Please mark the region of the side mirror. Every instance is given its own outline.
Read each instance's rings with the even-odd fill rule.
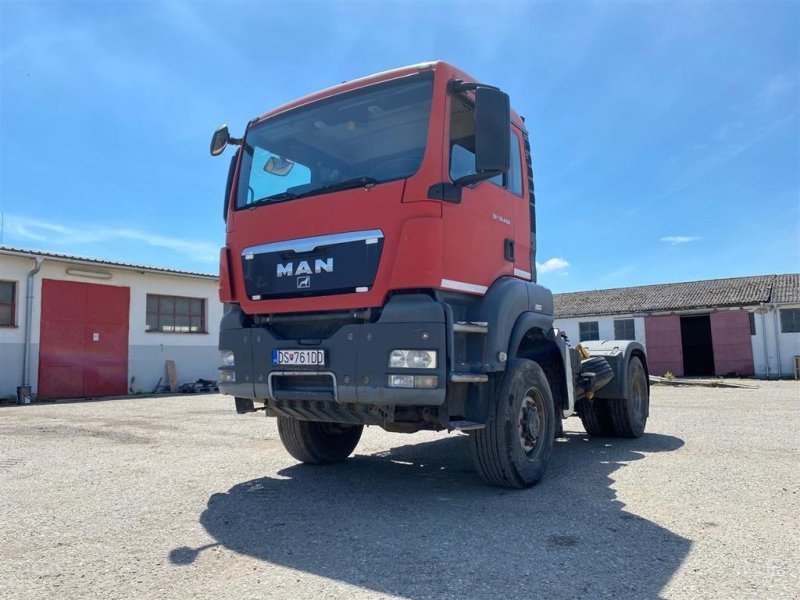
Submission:
[[[510,167],[510,108],[509,95],[495,88],[478,86],[475,91],[475,171],[479,174],[491,172],[493,176],[499,173],[507,173]]]
[[[213,134],[210,146],[210,152],[212,156],[218,156],[224,151],[231,139],[227,125],[221,125]]]
[[[263,168],[264,171],[271,174],[279,176],[286,176],[292,170],[294,163],[290,160],[275,156],[268,159]]]

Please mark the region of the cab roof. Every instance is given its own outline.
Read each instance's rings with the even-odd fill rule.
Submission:
[[[445,71],[450,72],[452,78],[457,78],[468,82],[479,83],[476,79],[446,62],[441,60],[418,63],[381,72],[344,82],[307,95],[272,109],[251,121],[251,123],[259,122],[276,115],[321,99],[377,83],[428,71]],[[520,116],[512,108],[511,113],[511,122],[520,128],[525,129],[524,123]]]

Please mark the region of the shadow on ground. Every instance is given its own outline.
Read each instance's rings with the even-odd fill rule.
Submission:
[[[681,564],[692,542],[624,510],[611,487],[611,475],[631,461],[646,459],[645,453],[673,451],[684,444],[679,438],[650,433],[637,440],[591,440],[582,435],[572,434],[557,443],[547,478],[531,490],[516,491],[491,488],[481,483],[470,461],[465,436],[453,436],[429,443],[401,446],[377,455],[359,455],[333,468],[298,465],[280,471],[277,475],[239,483],[226,492],[213,494],[199,520],[216,542],[238,553],[380,592],[414,599],[434,597],[655,598]],[[190,564],[203,548],[178,547],[169,554],[173,564]]]

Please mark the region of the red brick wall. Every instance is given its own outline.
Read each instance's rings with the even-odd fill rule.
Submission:
[[[665,316],[645,316],[646,349],[649,371],[652,375],[663,376],[668,370],[676,376],[683,376],[683,361],[680,322],[680,317],[676,315],[669,315]]]
[[[724,311],[711,313],[710,317],[716,376],[721,376],[730,373],[737,373],[741,375],[754,375],[754,370],[752,346],[749,324],[748,312],[744,310],[736,310],[734,311]]]

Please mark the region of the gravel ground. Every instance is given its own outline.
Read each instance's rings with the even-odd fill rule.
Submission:
[[[169,397],[0,407],[0,598],[412,598],[797,598],[800,590],[800,480],[800,385],[794,382],[758,382],[759,390],[654,387],[648,432],[639,440],[588,440],[576,418],[567,421],[567,440],[558,440],[547,478],[532,490],[514,491],[489,488],[480,482],[470,462],[464,435],[423,433],[407,436],[368,428],[353,458],[335,467],[300,466],[282,450],[274,422],[259,415],[236,416],[231,399],[220,396]]]

